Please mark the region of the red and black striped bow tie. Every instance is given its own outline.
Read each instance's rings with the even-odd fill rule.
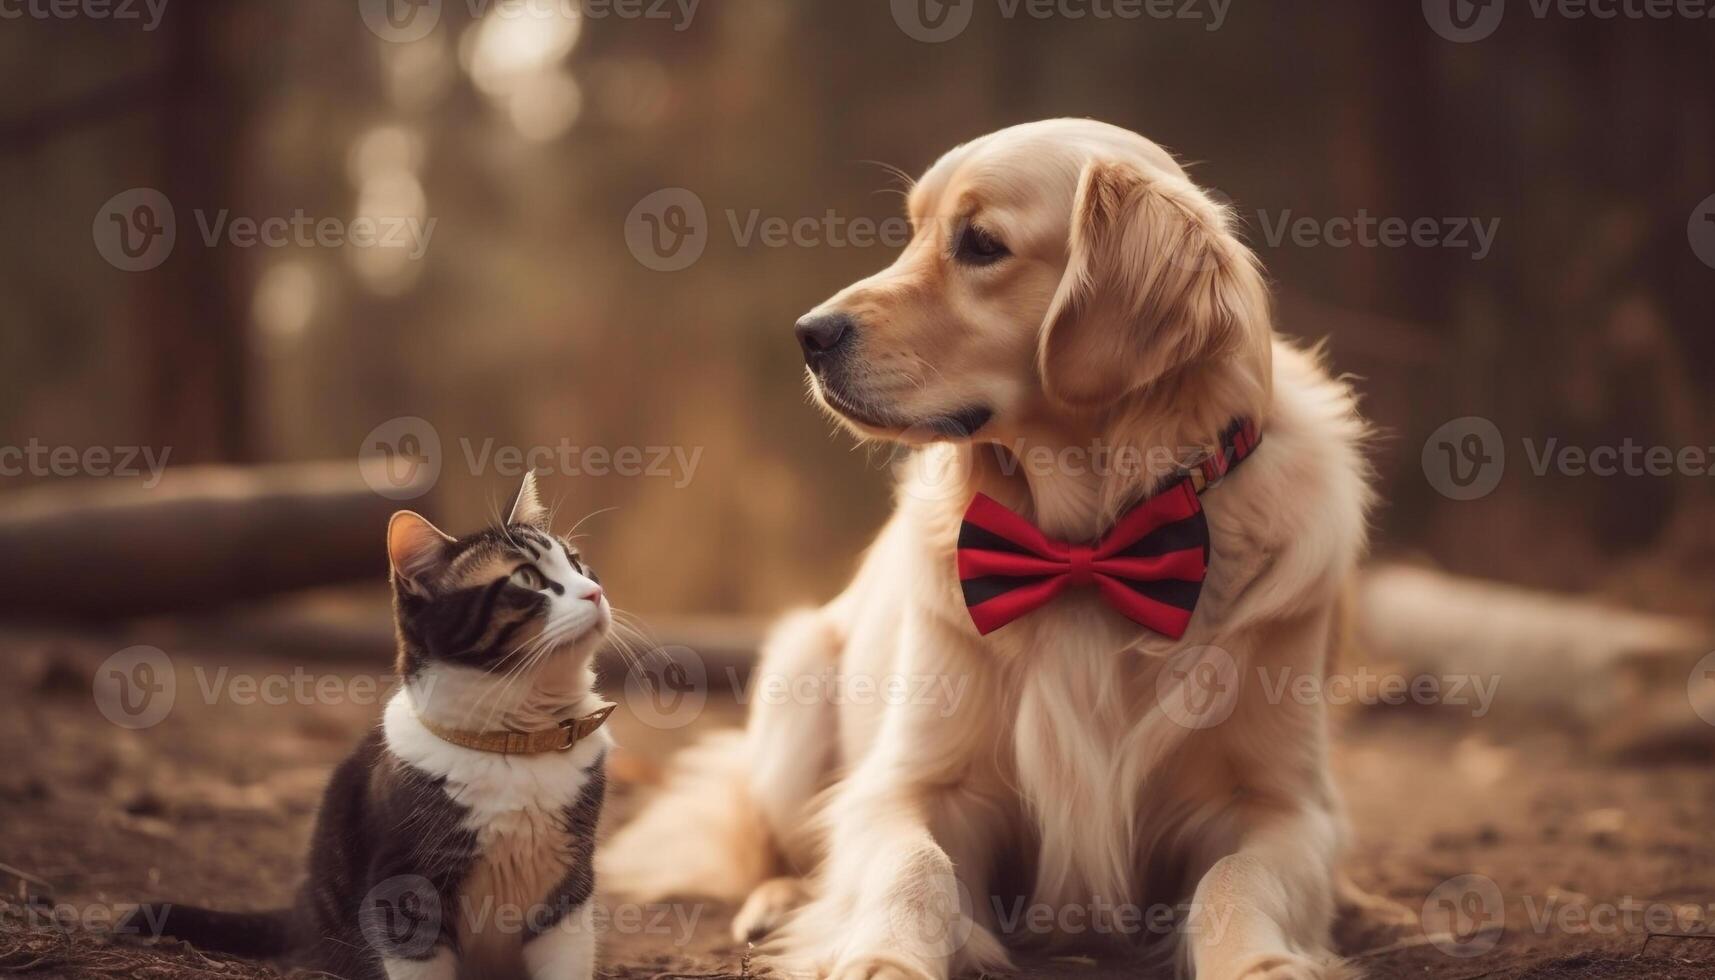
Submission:
[[[978,631],[985,635],[1047,604],[1066,589],[1094,585],[1108,604],[1130,619],[1174,640],[1184,635],[1206,576],[1209,556],[1209,532],[1198,494],[1219,482],[1231,468],[1255,450],[1260,437],[1250,420],[1237,420],[1222,434],[1220,451],[1197,466],[1184,470],[1166,487],[1130,509],[1109,532],[1093,545],[1075,545],[1051,540],[1028,521],[986,495],[978,494],[967,510],[958,540],[957,561],[964,599]]]

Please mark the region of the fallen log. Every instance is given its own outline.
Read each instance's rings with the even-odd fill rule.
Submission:
[[[15,620],[101,621],[210,608],[293,590],[357,580],[381,581],[386,574],[384,528],[397,503],[374,493],[354,461],[245,467],[208,466],[168,470],[156,487],[121,480],[35,486],[0,496],[0,615]]]

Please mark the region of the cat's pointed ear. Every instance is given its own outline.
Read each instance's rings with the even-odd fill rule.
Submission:
[[[427,594],[426,581],[445,564],[449,550],[455,539],[442,532],[426,519],[411,511],[398,511],[390,519],[387,537],[390,565],[397,581],[403,586],[417,592]]]
[[[519,524],[533,527],[546,531],[549,518],[548,512],[540,502],[534,471],[529,471],[525,476],[511,509],[506,523],[510,525]]]

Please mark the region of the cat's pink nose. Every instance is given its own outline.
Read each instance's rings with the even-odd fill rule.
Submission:
[[[591,589],[583,598],[593,603],[599,603],[604,594],[604,591],[601,586],[597,585],[591,587]]]

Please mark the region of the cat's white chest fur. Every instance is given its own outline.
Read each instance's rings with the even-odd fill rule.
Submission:
[[[383,724],[388,748],[405,762],[430,775],[444,778],[448,797],[468,809],[463,826],[476,835],[477,853],[459,891],[460,976],[520,975],[522,948],[531,921],[540,923],[567,872],[573,848],[566,826],[565,811],[579,799],[590,779],[590,769],[612,745],[611,737],[602,729],[569,750],[531,755],[504,755],[456,746],[432,734],[419,720],[403,689],[388,703]]]

